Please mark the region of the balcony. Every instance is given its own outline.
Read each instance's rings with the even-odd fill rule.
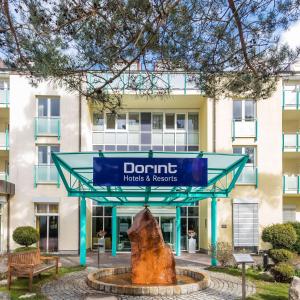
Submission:
[[[9,148],[9,132],[7,128],[5,131],[0,132],[0,150],[8,150]]]
[[[36,188],[38,184],[56,184],[58,188],[60,186],[59,175],[55,165],[36,165],[34,169],[34,185]]]
[[[283,97],[282,102],[283,110],[300,110],[299,91],[294,91],[286,90],[284,91],[283,92]]]
[[[293,175],[291,176],[287,175],[283,175],[283,193],[286,194],[300,194],[300,175]]]
[[[256,166],[245,166],[237,181],[237,184],[244,185],[255,185],[257,189],[258,183],[258,170]]]
[[[60,138],[60,118],[58,117],[39,117],[35,118],[35,139],[40,136],[51,136],[58,137],[59,140]]]
[[[0,107],[8,107],[9,103],[9,89],[0,89]]]
[[[283,152],[298,152],[299,150],[299,132],[295,133],[283,133],[282,140],[282,145]]]
[[[0,180],[8,181],[9,177],[7,172],[0,172]]]
[[[235,118],[232,122],[232,138],[233,142],[236,138],[254,138],[256,142],[257,139],[258,129],[257,119],[248,120],[246,119],[235,120]]]
[[[125,93],[141,93],[145,91],[154,93],[158,91],[165,90],[171,93],[184,95],[191,94],[201,94],[198,84],[200,78],[199,74],[194,73],[172,72],[174,73],[154,71],[150,73],[143,71],[132,71],[129,73],[124,73],[110,84],[105,87],[106,91],[115,90]],[[104,82],[104,80],[108,80],[115,75],[112,73],[102,73],[90,72],[88,76],[89,85],[94,87],[101,86]]]

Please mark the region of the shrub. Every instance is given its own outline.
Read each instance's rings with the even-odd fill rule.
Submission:
[[[288,224],[292,225],[295,230],[297,234],[297,239],[296,243],[293,246],[293,250],[299,254],[300,254],[300,222],[292,222],[288,223]]]
[[[271,243],[274,249],[292,249],[297,240],[297,235],[296,231],[292,225],[290,224],[275,224],[264,228],[262,234],[262,241]]]
[[[272,268],[271,271],[272,274],[277,282],[282,282],[287,283],[291,282],[292,279],[295,274],[295,270],[293,266],[289,264],[285,263],[279,263],[279,264]]]
[[[15,253],[23,252],[26,252],[36,250],[38,249],[35,247],[19,247],[14,250]]]
[[[213,247],[212,245],[211,247],[211,251],[213,252],[215,251],[216,253],[216,257],[221,266],[223,267],[227,266],[232,259],[232,255],[233,251],[232,247],[229,243],[225,242],[218,242],[215,250]]]
[[[30,226],[24,226],[22,227],[18,227],[14,230],[13,235],[13,240],[17,243],[23,246],[27,247],[37,242],[39,238],[39,235],[36,229]]]
[[[275,264],[283,262],[289,262],[293,259],[294,255],[293,252],[290,251],[285,249],[273,249],[269,251],[270,256],[273,260]]]

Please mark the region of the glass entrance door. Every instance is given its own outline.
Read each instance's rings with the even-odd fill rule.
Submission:
[[[121,216],[123,217],[118,217],[118,248],[117,246],[118,251],[130,251],[131,249],[130,241],[128,236],[127,234],[127,230],[131,227],[132,223],[132,216]]]
[[[175,233],[175,217],[161,216],[160,219],[160,224],[162,233],[164,240],[164,242],[170,246],[173,251],[175,248],[175,240],[176,242]]]

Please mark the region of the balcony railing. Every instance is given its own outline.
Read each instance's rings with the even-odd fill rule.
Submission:
[[[258,170],[256,166],[245,166],[237,181],[237,184],[250,185],[255,185],[257,188],[258,186]]]
[[[8,107],[9,103],[9,89],[0,89],[0,107]]]
[[[55,165],[36,165],[34,169],[34,184],[35,188],[38,184],[56,184],[59,188],[60,183],[59,179],[59,175]]]
[[[238,120],[234,119],[232,122],[232,138],[233,142],[236,138],[254,138],[256,142],[257,139],[258,131],[258,124],[256,119],[249,120],[245,119],[242,119]]]
[[[9,133],[8,129],[4,130],[6,131],[0,132],[0,150],[8,150],[9,148]]]
[[[8,173],[6,172],[0,172],[0,180],[8,181],[9,179]]]
[[[200,79],[200,74],[192,73],[187,74],[183,72],[164,72],[154,71],[150,73],[143,71],[132,71],[129,73],[124,73],[110,84],[105,87],[106,90],[117,90],[123,93],[137,93],[145,91],[154,93],[160,90],[166,90],[171,93],[187,95],[188,94],[200,94],[201,92],[198,83]],[[100,86],[107,80],[114,76],[114,74],[109,72],[103,73],[90,72],[88,76],[89,85],[95,87]]]
[[[283,133],[282,139],[282,143],[283,151],[286,152],[297,152],[300,150],[299,137],[299,132],[295,133]]]
[[[59,140],[60,138],[60,118],[58,117],[37,117],[35,120],[35,138],[36,140],[38,136],[57,136]]]
[[[300,108],[300,92],[298,91],[293,91],[285,90],[287,91],[283,91],[283,95],[282,104],[284,110],[290,110],[288,109],[295,110],[299,110]]]
[[[300,175],[291,175],[293,176],[287,175],[283,175],[283,192],[286,194],[300,194]]]

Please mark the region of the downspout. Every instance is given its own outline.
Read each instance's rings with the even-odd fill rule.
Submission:
[[[7,253],[11,252],[10,251],[10,195],[8,195],[7,198]]]
[[[80,84],[79,93],[78,97],[79,107],[78,106],[79,112],[79,116],[78,120],[79,124],[78,129],[79,127],[78,135],[79,133],[78,140],[78,151],[81,152],[82,143],[81,139],[82,129],[82,123],[81,125],[82,117],[82,99],[81,86],[81,82]],[[81,200],[79,196],[78,198],[78,256],[80,253],[80,200]]]
[[[213,152],[216,152],[216,98],[214,95],[213,100],[213,134],[212,132],[213,136]]]

